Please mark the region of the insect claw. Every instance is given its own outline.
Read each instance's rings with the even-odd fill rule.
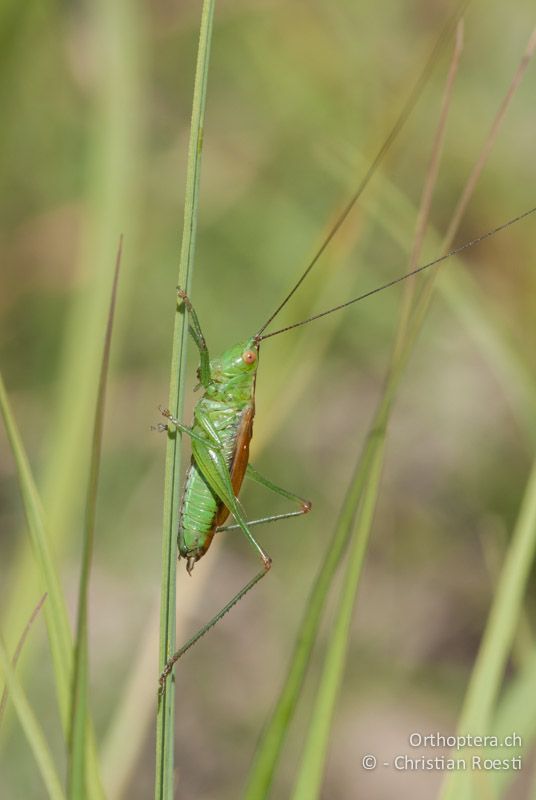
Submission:
[[[159,677],[158,697],[161,698],[165,693],[167,678],[170,674],[172,670],[172,665],[171,667],[168,661],[165,665],[163,670]]]
[[[311,511],[312,507],[312,502],[307,500],[302,502],[302,510],[304,514],[305,514]]]
[[[187,294],[180,286],[177,286],[177,295],[180,300],[185,304],[188,310],[192,309],[191,308],[191,303]]]
[[[158,432],[165,432],[169,431],[169,427],[167,424],[161,423],[157,423],[156,425],[152,425],[150,426],[150,430]]]

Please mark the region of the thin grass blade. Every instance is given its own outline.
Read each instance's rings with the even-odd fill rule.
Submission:
[[[536,385],[532,372],[512,346],[507,333],[503,328],[499,316],[484,308],[478,296],[475,282],[469,273],[454,275],[454,263],[445,273],[439,287],[449,303],[466,324],[504,387],[504,391],[520,420],[532,438],[536,435],[533,410],[536,397]],[[509,107],[521,83],[536,50],[536,28],[530,35],[524,52],[506,92],[499,106],[456,207],[443,240],[435,233],[431,238],[435,253],[448,251],[451,247],[464,214],[473,196],[482,173],[487,163]],[[394,210],[388,213],[383,209],[378,221],[390,236],[404,245],[408,221],[413,211],[410,203],[386,178],[382,179],[388,191],[387,199]],[[419,296],[420,307],[413,317],[414,337],[418,334],[429,304],[431,287],[437,278],[437,272],[430,274],[429,279],[424,281]],[[393,213],[403,217],[403,222],[397,227],[391,219]]]
[[[205,106],[215,0],[204,0],[202,11],[194,89],[187,169],[183,229],[178,283],[188,294],[191,286],[195,249]],[[175,649],[176,566],[177,562],[176,541],[180,497],[181,439],[177,433],[169,435],[166,456],[163,519],[160,643],[159,665],[161,670]],[[169,680],[163,695],[159,697],[157,717],[155,795],[156,800],[168,800],[174,793],[173,745],[174,741],[174,680]],[[170,382],[169,408],[176,417],[182,418],[188,330],[186,316],[176,309]]]
[[[358,513],[356,528],[348,555],[348,562],[339,604],[335,614],[335,625],[332,632],[319,686],[316,693],[316,697],[295,789],[292,795],[292,800],[313,800],[319,796],[321,788],[325,762],[336,701],[344,672],[350,629],[356,595],[359,586],[378,496],[383,462],[385,435],[377,446],[372,462]]]
[[[495,142],[509,107],[536,50],[536,27],[530,35],[527,46],[505,95],[500,104],[480,152],[455,209],[441,247],[441,252],[445,253],[450,250],[464,215],[491,154]],[[423,320],[429,306],[432,288],[439,274],[438,269],[424,280],[413,313],[413,328],[412,337],[416,337],[422,326]]]
[[[12,669],[15,671],[21,653],[31,628],[38,616],[48,594],[44,593],[33,610],[31,616],[26,624],[17,644],[11,661]],[[8,690],[6,685],[0,699],[0,725],[1,725],[8,698]]]
[[[53,661],[59,707],[65,730],[68,726],[70,680],[72,664],[71,636],[65,600],[52,554],[49,537],[45,525],[43,510],[27,456],[12,411],[2,378],[0,375],[0,407],[17,468],[19,484],[33,552],[39,570],[41,586],[48,596],[48,601],[45,608],[45,616]]]
[[[144,25],[142,4],[118,0],[112,3],[98,2],[89,4],[84,19],[88,50],[95,66],[85,90],[85,113],[91,109],[91,115],[84,123],[85,134],[78,161],[82,195],[75,201],[82,212],[79,242],[72,270],[74,284],[81,289],[72,293],[65,321],[62,325],[62,346],[53,396],[43,433],[43,472],[37,478],[50,536],[58,562],[70,544],[70,537],[83,501],[90,451],[88,421],[93,415],[93,398],[100,367],[100,343],[108,309],[110,276],[109,257],[116,249],[118,231],[124,231],[132,247],[140,227],[137,219],[142,182],[137,172],[140,163],[143,98],[142,47]],[[36,574],[33,558],[27,547],[21,547],[9,576],[10,580],[2,610],[3,627],[8,641],[15,641],[29,614],[27,598],[33,596]],[[120,314],[115,326],[116,348],[125,328]],[[23,669],[27,654],[32,648],[31,642],[20,661]],[[68,131],[57,131],[58,138],[66,135]],[[125,273],[126,284],[133,269]]]
[[[0,636],[0,669],[4,676],[7,688],[11,697],[21,725],[39,769],[50,800],[65,800],[64,791],[44,734],[31,708],[12,665],[3,641]]]
[[[122,236],[117,253],[111,296],[109,312],[105,336],[96,402],[92,441],[92,449],[87,493],[79,592],[78,611],[74,658],[70,732],[68,754],[68,795],[75,800],[85,795],[86,777],[87,734],[90,729],[88,708],[89,702],[88,671],[89,648],[88,641],[88,601],[91,567],[94,547],[96,504],[102,445],[102,439],[107,380],[109,368],[112,333],[122,252]]]
[[[532,467],[514,531],[494,597],[458,724],[459,734],[476,733],[483,735],[490,733],[491,720],[522,609],[523,598],[536,551],[536,459]],[[443,785],[441,800],[467,800],[480,795],[473,783],[476,773],[455,772],[450,775]]]
[[[301,628],[300,638],[293,655],[290,670],[274,712],[261,738],[250,775],[245,798],[249,800],[267,796],[290,720],[295,710],[329,590],[337,568],[351,536],[358,507],[361,501],[371,523],[374,505],[361,495],[369,486],[371,494],[378,483],[383,459],[384,442],[389,418],[397,387],[410,352],[402,346],[403,334],[407,324],[407,314],[411,305],[411,299],[402,312],[399,327],[400,335],[395,345],[390,369],[383,394],[372,422],[366,443],[360,457],[343,506],[343,510],[333,539],[311,593]],[[342,670],[345,649],[340,638],[348,628],[345,622],[347,609],[341,600],[341,629],[337,628],[332,642],[333,652],[328,655],[323,695],[316,708],[318,718],[312,723],[311,738],[306,746],[305,762],[300,774],[296,790],[301,797],[310,785],[307,773],[317,756],[323,766],[324,757],[320,757],[319,749],[326,746],[331,714],[325,716],[326,704],[334,705],[338,683],[337,670]],[[437,178],[439,161],[454,78],[458,65],[461,46],[461,32],[458,26],[454,52],[438,129],[432,150],[432,158],[427,181],[423,193],[412,258],[418,259],[430,206],[432,191]],[[358,550],[368,539],[368,526],[360,523]],[[318,763],[311,773],[311,780],[319,785],[322,767]],[[358,584],[360,569],[356,574],[350,565],[346,580],[354,579]]]
[[[444,90],[439,118],[432,146],[432,152],[426,175],[419,206],[412,249],[408,266],[410,271],[418,267],[428,227],[434,192],[437,183],[446,134],[447,124],[452,98],[455,80],[457,74],[463,48],[464,25],[461,19],[456,29],[455,43]],[[404,292],[401,312],[395,340],[393,360],[396,361],[399,349],[403,347],[412,312],[417,280],[411,279],[404,283]]]
[[[352,615],[372,526],[378,496],[385,449],[385,440],[392,404],[407,356],[405,341],[413,303],[415,282],[411,280],[406,283],[390,370],[384,392],[385,402],[380,406],[376,422],[384,432],[384,437],[378,437],[366,485],[357,515],[356,527],[348,558],[348,563],[334,626],[327,648],[326,656],[293,796],[293,800],[313,799],[319,796],[336,702],[344,671]],[[448,114],[463,44],[463,22],[458,22],[454,48],[447,77],[439,120],[432,147],[432,152],[422,193],[413,246],[409,262],[410,270],[419,261],[440,166]]]
[[[66,603],[53,557],[51,545],[41,502],[20,433],[17,427],[2,377],[0,373],[0,408],[16,464],[20,489],[34,558],[37,567],[42,590],[47,593],[48,601],[45,607],[45,618],[53,663],[57,698],[64,734],[67,741],[69,735],[71,679],[73,663],[72,638],[68,617]],[[103,796],[98,769],[94,737],[92,731],[89,739],[88,788],[89,797],[95,800],[102,800]]]
[[[514,732],[519,736],[519,744],[508,749],[508,757],[515,756],[525,757],[531,752],[536,736],[536,647],[531,654],[511,683],[498,705],[490,728],[494,735],[503,741]],[[493,774],[493,781],[497,796],[501,797],[507,788],[517,776],[517,771],[509,770],[500,770]],[[490,757],[497,757],[493,753]]]
[[[348,489],[340,514],[333,538],[329,544],[306,605],[306,610],[299,629],[299,636],[295,646],[285,680],[274,710],[261,736],[249,776],[244,795],[245,800],[258,800],[268,795],[282,747],[301,692],[313,648],[315,644],[326,600],[339,563],[346,549],[353,527],[356,513],[369,472],[371,461],[374,457],[378,442],[383,440],[384,431],[380,426],[372,428]]]

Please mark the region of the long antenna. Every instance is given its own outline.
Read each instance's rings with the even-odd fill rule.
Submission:
[[[357,297],[298,322],[262,336],[258,337],[258,342],[307,324],[344,308],[393,286],[408,278],[439,264],[469,248],[476,245],[536,212],[536,206],[516,217],[509,220],[484,234],[465,243],[451,250],[444,255],[396,278],[376,288],[362,294]]]
[[[471,0],[462,0],[457,9],[447,21],[436,42],[396,121],[361,180],[356,191],[348,202],[318,249],[294,286],[260,329],[257,334],[258,337],[275,318],[291,298],[311,271],[345,221],[379,166],[384,157],[406,122],[414,108],[426,83],[429,79],[441,50],[467,8]]]

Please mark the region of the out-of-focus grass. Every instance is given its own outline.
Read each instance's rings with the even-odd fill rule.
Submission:
[[[260,738],[250,773],[245,796],[252,799],[269,793],[277,765],[302,688],[326,603],[340,561],[355,528],[354,541],[351,546],[346,576],[325,659],[325,663],[312,713],[294,793],[297,797],[316,796],[320,790],[334,708],[343,671],[353,604],[361,574],[379,488],[389,416],[404,360],[395,346],[391,370],[347,490],[332,539],[328,543],[325,560],[314,583],[307,603],[294,650],[278,700]],[[452,65],[449,74],[448,87],[434,146],[434,156],[428,173],[418,218],[417,230],[410,265],[413,269],[418,259],[429,212],[431,193],[435,185],[453,79],[459,60],[461,29],[459,22]],[[415,98],[420,99],[420,93],[412,90],[386,140],[394,139],[407,118]],[[430,68],[435,66],[440,47],[436,45],[416,85],[425,85],[430,76]],[[397,340],[403,339],[407,322],[406,316],[402,313]],[[405,298],[409,301],[413,293],[413,282],[405,284]],[[385,147],[382,143],[379,160]]]
[[[3,642],[0,637],[0,667],[7,687],[13,700],[17,714],[33,755],[37,763],[49,797],[53,800],[63,800],[66,796],[63,791],[61,781],[47,744],[46,738],[35,716],[13,668]]]
[[[49,5],[4,6],[10,34],[3,52],[1,164],[8,189],[2,200],[2,363],[48,511],[52,445],[78,448],[71,424],[90,440],[85,385],[95,386],[94,363],[87,353],[98,352],[100,339],[83,315],[93,307],[91,282],[108,264],[119,230],[126,231],[125,278],[131,285],[119,300],[119,354],[113,366],[90,616],[93,684],[98,738],[103,738],[138,655],[159,588],[162,440],[147,431],[167,393],[170,305],[174,300],[179,218],[199,9],[155,2],[139,25],[140,5],[127,4],[127,22],[104,21],[115,9],[98,5],[99,19]],[[364,577],[341,704],[336,713],[326,785],[330,797],[346,797],[356,782],[355,752],[377,745],[387,756],[403,748],[409,728],[453,729],[493,589],[477,542],[497,529],[512,529],[528,468],[530,403],[523,400],[521,374],[532,375],[535,346],[531,224],[527,224],[467,255],[471,289],[451,266],[441,275],[440,291],[462,296],[454,316],[449,305],[437,302],[426,324],[393,418],[376,531]],[[395,100],[410,83],[444,15],[444,8],[419,4],[241,2],[218,6],[207,111],[197,270],[192,292],[214,353],[257,328],[287,289],[337,204],[354,188],[357,160],[374,152],[390,121]],[[262,533],[262,541],[275,560],[271,576],[188,656],[177,673],[181,721],[176,730],[182,796],[236,797],[254,749],[254,740],[277,691],[302,605],[380,387],[396,319],[399,294],[395,291],[329,321],[265,344],[260,368],[252,459],[267,474],[313,500],[314,511],[306,520]],[[423,136],[436,115],[441,71],[344,236],[315,275],[284,317],[288,322],[354,294],[403,269],[414,226],[414,205],[425,169]],[[441,232],[534,22],[532,4],[521,0],[513,11],[500,3],[474,4],[467,18],[466,47],[452,109],[433,222]],[[533,204],[533,68],[516,98],[458,238],[469,238]],[[10,459],[2,457],[2,603],[10,653],[36,598],[28,571],[14,567],[22,523]],[[250,572],[249,553],[238,537],[228,537],[199,566],[190,589],[203,595],[186,622],[189,630],[206,620]],[[67,534],[58,554],[73,609],[86,449],[80,466],[61,462],[69,483],[58,483],[58,518]],[[47,652],[39,645],[21,674],[54,753],[60,748]],[[13,724],[6,726],[1,767],[8,792],[36,797],[39,778],[24,766],[27,748]],[[151,744],[134,761],[129,797],[147,797],[152,786]],[[276,791],[286,796],[306,718],[297,716]],[[157,656],[146,666],[139,712],[151,721]],[[439,784],[434,775],[407,775],[407,797],[431,797]],[[247,490],[242,497],[249,513],[265,510],[266,495]],[[470,290],[482,314],[483,328],[475,326],[464,304]],[[486,344],[499,326],[505,350],[500,362]],[[399,776],[385,776],[384,794],[401,796]],[[100,23],[112,41],[113,62],[105,60]],[[79,371],[67,387],[62,352]],[[17,588],[16,619],[6,586]],[[367,776],[362,793],[375,798]],[[533,587],[529,586],[527,608],[533,609]],[[125,64],[124,89],[117,75]],[[425,255],[436,255],[432,238]]]
[[[531,471],[511,542],[497,586],[496,592],[466,695],[458,725],[460,736],[476,729],[488,735],[496,734],[491,723],[496,710],[499,693],[522,611],[527,582],[533,564],[536,551],[536,460]],[[488,783],[488,791],[496,792],[501,782],[494,774],[481,776],[476,770],[474,775],[462,773],[450,775],[445,781],[441,797],[450,800],[461,798],[472,800],[481,796],[483,787]],[[531,732],[526,729],[521,758],[528,756],[532,742]],[[458,750],[469,759],[479,751],[472,748]],[[490,747],[485,754],[488,759],[498,758]],[[511,722],[515,726],[517,721],[512,717]]]
[[[322,788],[333,719],[346,664],[351,622],[369,543],[380,490],[390,418],[399,383],[411,349],[412,337],[407,334],[411,329],[413,306],[416,296],[416,280],[408,280],[404,286],[404,297],[395,339],[391,364],[377,410],[370,424],[366,447],[359,456],[355,475],[363,484],[352,518],[352,524],[347,534],[350,543],[347,564],[336,613],[332,623],[333,629],[327,642],[325,658],[293,794],[295,800],[318,797]],[[453,39],[452,55],[436,131],[434,136],[430,161],[423,187],[409,263],[410,271],[417,268],[428,223],[444,145],[446,124],[463,45],[463,21],[459,19]],[[354,491],[355,479],[350,483],[349,496]]]
[[[21,373],[27,381],[35,368],[47,391],[51,411],[41,429],[40,446],[46,466],[42,471],[42,496],[57,552],[72,548],[72,527],[83,503],[86,470],[89,463],[92,404],[100,366],[100,342],[106,319],[109,288],[109,268],[121,230],[128,238],[127,250],[134,250],[138,188],[140,92],[138,15],[135,4],[103,2],[63,17],[52,3],[39,11],[30,3],[27,15],[19,15],[22,28],[23,44],[34,57],[15,77],[14,93],[20,103],[8,120],[6,136],[21,128],[28,139],[4,151],[9,177],[24,196],[33,186],[37,208],[14,226],[15,258],[40,264],[39,253],[45,241],[44,263],[37,271],[35,283],[23,281],[22,291],[14,291],[12,315],[27,305],[40,309],[39,316],[50,320],[44,346],[44,364],[38,350]],[[15,635],[27,613],[29,589],[35,579],[29,554],[21,547],[10,577],[10,591],[5,603],[6,635]],[[44,96],[49,103],[42,123],[36,122]],[[52,156],[60,173],[55,180],[48,173]],[[37,176],[34,184],[21,179],[27,170]],[[121,338],[121,323],[126,321],[121,313],[115,336]],[[23,325],[22,336],[37,335]],[[49,80],[48,95],[40,84]],[[14,337],[22,326],[15,323]],[[132,269],[124,277],[128,284]],[[26,150],[33,145],[30,159]]]
[[[54,671],[57,707],[62,723],[64,739],[68,738],[70,726],[70,697],[73,659],[72,642],[65,599],[60,583],[57,567],[53,556],[51,540],[46,524],[42,504],[19,431],[17,427],[1,374],[0,375],[0,409],[17,469],[17,476],[27,524],[32,551],[42,590],[46,591],[49,601],[45,610],[48,634],[48,640]],[[57,796],[57,777],[52,767],[49,751],[34,715],[14,675],[9,659],[3,658],[3,670],[7,687],[15,696],[14,701],[20,720],[50,794]],[[102,793],[96,760],[95,743],[90,716],[88,712],[83,721],[88,733],[86,786],[88,798],[102,798]]]
[[[23,648],[33,624],[38,616],[46,599],[47,595],[45,592],[36,605],[20,636],[12,656],[11,661],[12,668],[16,669]],[[6,686],[0,699],[0,726],[1,726],[8,698],[8,691]]]
[[[84,528],[81,553],[76,630],[73,650],[74,654],[71,682],[69,724],[67,779],[68,797],[75,799],[87,795],[88,776],[91,776],[92,760],[91,755],[94,742],[91,729],[89,659],[89,634],[88,613],[90,582],[94,554],[97,498],[101,460],[106,393],[110,360],[112,338],[123,243],[121,236],[119,241],[104,339],[95,403],[91,452],[84,519]]]
[[[70,671],[72,663],[71,639],[66,606],[52,552],[50,538],[46,526],[41,502],[20,433],[18,429],[3,381],[0,376],[0,407],[5,428],[17,467],[18,480],[31,544],[34,558],[39,574],[42,591],[46,591],[49,599],[45,613],[49,634],[51,653],[56,675],[56,689],[57,699],[65,730],[68,728]]]

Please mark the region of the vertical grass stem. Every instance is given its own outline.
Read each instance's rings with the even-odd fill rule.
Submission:
[[[204,117],[210,49],[215,0],[204,0],[202,11],[194,89],[188,156],[183,228],[178,284],[190,292],[194,260],[200,180]],[[181,463],[181,438],[177,433],[169,435],[166,455],[163,518],[161,605],[159,665],[161,669],[175,649],[176,561],[176,536],[181,485],[179,479]],[[174,729],[174,680],[169,680],[164,695],[159,698],[157,716],[155,794],[156,800],[168,800],[173,797],[174,764],[173,759]],[[182,417],[188,329],[186,317],[176,308],[170,380],[169,407],[178,418]],[[155,694],[157,684],[155,675]]]

